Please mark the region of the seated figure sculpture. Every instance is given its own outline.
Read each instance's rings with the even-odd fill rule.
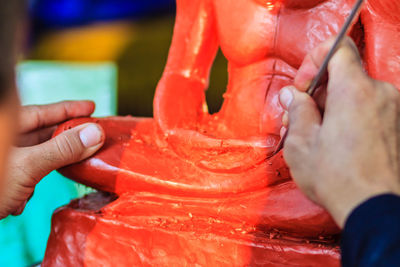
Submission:
[[[337,33],[354,4],[354,0],[177,0],[177,16],[173,39],[166,68],[157,89],[154,101],[154,118],[113,117],[100,119],[90,118],[77,119],[66,123],[59,128],[58,132],[88,121],[97,121],[106,130],[106,142],[103,149],[90,159],[63,169],[62,173],[70,178],[103,191],[72,202],[55,213],[43,266],[304,266],[340,266],[338,235],[340,231],[327,213],[321,208],[305,198],[291,179],[281,153],[269,158],[279,140],[282,111],[278,99],[278,92],[283,87],[292,84],[297,70],[306,54],[317,45]],[[400,46],[397,41],[400,29],[400,2],[388,0],[368,0],[350,32],[359,49],[367,71],[375,78],[400,85]],[[221,110],[213,115],[208,114],[204,91],[207,87],[209,73],[218,47],[228,60],[229,81]]]

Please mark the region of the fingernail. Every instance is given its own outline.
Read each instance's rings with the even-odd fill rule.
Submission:
[[[287,109],[289,108],[293,100],[293,94],[289,88],[287,86],[280,91],[280,101],[284,108]]]
[[[89,125],[79,132],[80,139],[83,145],[88,148],[91,147],[98,145],[101,141],[102,137],[102,133],[98,126],[92,124],[90,125]]]

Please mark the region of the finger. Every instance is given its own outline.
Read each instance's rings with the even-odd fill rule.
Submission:
[[[285,133],[286,135],[287,129],[285,126],[283,126],[280,131],[280,137],[283,138],[284,138]]]
[[[39,129],[55,125],[65,121],[72,118],[88,116],[93,113],[95,108],[95,104],[91,101],[66,101],[47,105],[35,105],[22,107],[20,115],[20,133],[27,133]]]
[[[324,109],[325,111],[327,93],[327,88],[326,83],[319,88],[318,88],[313,96],[312,96],[314,100],[317,104],[318,107],[323,114]]]
[[[358,49],[350,37],[346,37],[342,42],[330,61],[328,66],[329,80],[329,84],[328,88],[332,88],[342,90],[349,87],[347,86],[343,86],[343,79],[350,80],[349,77],[355,77],[365,75],[362,67],[361,60]],[[312,81],[317,74],[327,55],[335,42],[335,37],[332,38],[313,49],[305,58],[295,78],[294,84],[297,89],[304,92],[307,91]],[[322,86],[322,88],[319,88],[314,96],[316,102],[321,111],[324,111],[328,95],[326,86]],[[341,84],[341,87],[336,85]]]
[[[328,90],[328,96],[333,93],[338,93],[342,95],[347,91],[351,89],[353,91],[356,89],[360,89],[363,87],[358,84],[361,81],[369,81],[370,79],[366,79],[367,76],[363,68],[361,59],[357,49],[353,41],[347,37],[332,58],[328,66],[329,78],[327,92]],[[359,92],[354,92],[357,94]]]
[[[93,155],[103,145],[105,137],[103,129],[99,125],[92,123],[87,123],[66,131],[52,139],[42,144],[29,148],[25,148],[30,154],[30,158],[35,161],[28,164],[30,169],[28,171],[38,183],[42,177],[54,170],[83,160]]]
[[[25,208],[29,200],[27,200],[29,199],[25,200],[23,204],[16,209],[12,214],[13,216],[17,216],[21,215]]]
[[[327,41],[320,45],[309,53],[305,58],[298,71],[294,81],[294,85],[299,91],[303,92],[307,92],[313,80],[317,75],[322,64],[332,45],[334,40],[333,39]],[[323,85],[318,88],[313,96],[320,110],[323,111],[325,106],[326,98],[326,87],[324,82]]]
[[[289,123],[289,115],[287,111],[285,111],[282,117],[282,123],[283,127],[288,127]]]
[[[312,81],[317,74],[332,47],[333,47],[336,37],[332,37],[312,50],[305,58],[299,69],[295,78],[294,84],[297,89],[304,92],[308,89]],[[343,51],[343,47],[346,51],[348,48],[351,52],[351,58],[357,66],[361,66],[361,59],[357,47],[350,37],[345,37],[339,46],[333,58],[330,60],[328,68],[330,73],[335,63],[334,57],[341,53]]]
[[[319,70],[323,63],[326,57],[334,43],[335,38],[332,38],[319,45],[308,54],[307,54],[302,63],[296,75],[294,82],[294,86],[299,90],[303,92],[306,92],[315,76],[318,74]]]
[[[355,107],[361,108],[360,104],[365,103],[365,100],[374,98],[376,91],[371,89],[375,87],[369,85],[371,85],[372,80],[364,71],[358,51],[353,42],[348,38],[343,43],[333,56],[328,66],[329,78],[327,89],[325,116],[329,117],[332,114],[347,113]]]
[[[18,138],[16,145],[18,147],[24,147],[37,145],[42,143],[50,139],[52,136],[57,127],[58,126],[53,126],[51,127],[42,129],[29,133],[20,135]]]
[[[302,63],[295,77],[294,82],[294,86],[299,90],[303,92],[306,92],[311,84],[313,79],[318,73],[319,69],[319,65],[314,58],[316,53],[314,49],[311,54],[307,54]]]
[[[22,214],[25,209],[27,204],[33,196],[34,192],[33,192],[16,210],[11,214],[14,216],[18,216]]]
[[[286,141],[287,143],[295,139],[302,144],[309,144],[313,140],[316,130],[320,127],[321,123],[321,116],[317,106],[313,99],[305,93],[301,92],[297,90],[293,87],[288,87],[281,90],[288,90],[293,96],[292,102],[289,107],[289,122],[288,135]]]

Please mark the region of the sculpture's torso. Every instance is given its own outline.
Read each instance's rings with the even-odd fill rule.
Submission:
[[[223,107],[219,115],[230,131],[238,137],[271,134],[278,135],[281,125],[281,118],[282,110],[278,102],[278,92],[282,87],[292,84],[297,70],[306,54],[317,45],[337,33],[351,8],[348,0],[311,0],[307,1],[297,0],[288,1],[238,0],[213,0],[218,38],[221,50],[229,62],[229,82]]]

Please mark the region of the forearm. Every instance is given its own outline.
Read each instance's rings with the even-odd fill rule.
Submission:
[[[210,0],[177,0],[177,14],[173,38],[166,67],[157,88],[154,100],[154,118],[163,131],[167,131],[179,127],[189,127],[193,124],[206,112],[205,97],[204,92],[208,85],[209,72],[218,48],[218,42],[215,19],[213,15],[212,4]]]
[[[158,86],[154,100],[154,117],[163,131],[164,130],[173,129],[177,127],[190,127],[193,123],[197,122],[204,113],[208,111],[203,108],[205,101],[205,92],[206,84],[202,81],[189,77],[185,77],[178,73],[165,73]]]

